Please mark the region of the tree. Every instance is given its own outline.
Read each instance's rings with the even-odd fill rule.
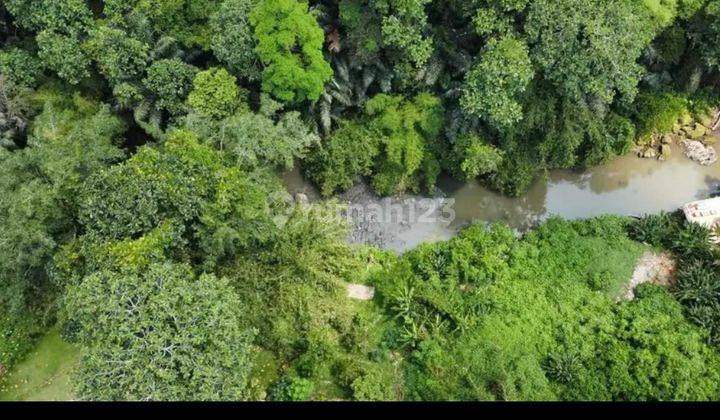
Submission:
[[[178,116],[182,114],[186,111],[186,100],[193,86],[193,80],[197,72],[196,68],[178,59],[163,59],[154,62],[147,70],[147,75],[143,81],[144,86],[157,98],[156,103],[157,107],[168,112],[171,116]]]
[[[474,135],[465,135],[458,138],[454,146],[454,153],[459,161],[459,168],[467,179],[472,179],[481,175],[485,175],[496,172],[503,159],[503,153],[493,146],[488,143],[478,136]]]
[[[264,182],[261,175],[253,176],[229,163],[226,155],[200,143],[195,134],[182,130],[175,130],[170,133],[160,149],[145,147],[124,163],[99,172],[88,179],[79,195],[79,220],[88,236],[105,240],[117,240],[145,235],[169,220],[182,227],[196,255],[196,260],[211,268],[218,259],[233,257],[246,248],[264,242],[272,232],[272,214],[269,208],[268,197],[273,191],[270,182]]]
[[[78,96],[70,98],[56,92],[42,91],[45,100],[43,110],[34,121],[26,147],[11,152],[0,148],[0,218],[4,227],[0,232],[0,313],[0,332],[3,336],[0,357],[0,363],[8,368],[28,350],[37,334],[53,320],[55,300],[58,292],[50,280],[50,263],[56,250],[76,234],[76,198],[84,178],[124,156],[115,143],[125,128],[123,123],[112,114],[109,107]]]
[[[699,13],[700,19],[691,27],[693,30],[690,34],[691,39],[695,42],[697,51],[702,54],[706,65],[711,69],[716,71],[720,70],[720,1],[716,0],[710,0]]]
[[[4,75],[7,82],[19,87],[35,88],[42,74],[41,64],[36,56],[22,49],[16,48],[12,48],[4,50],[0,50],[0,74]]]
[[[188,105],[197,112],[208,117],[218,119],[231,115],[237,108],[240,102],[239,94],[239,90],[236,84],[236,78],[228,73],[224,68],[212,68],[198,73],[193,80],[193,88],[188,97]]]
[[[84,0],[9,0],[7,4],[8,9],[16,19],[18,25],[26,29],[38,32],[36,39],[39,49],[38,56],[49,69],[55,72],[63,79],[74,85],[88,76],[89,59],[81,48],[82,40],[92,23],[92,14]]]
[[[5,2],[8,10],[14,17],[17,24],[26,29],[34,31],[40,31],[46,29],[61,30],[69,34],[78,34],[85,30],[92,20],[92,14],[84,0],[8,0]]]
[[[364,125],[364,121],[352,122],[344,121],[320,146],[313,150],[306,161],[306,171],[309,177],[320,186],[321,193],[326,196],[330,196],[336,192],[346,190],[353,186],[360,176],[370,176],[379,152],[379,142],[373,131]]]
[[[249,15],[257,0],[224,0],[219,9],[211,18],[210,25],[213,34],[212,39],[212,50],[216,57],[227,66],[230,71],[239,76],[251,81],[260,80],[261,72],[260,60],[255,52],[256,42],[249,20]]]
[[[370,0],[371,5],[382,17],[382,34],[384,44],[400,51],[408,61],[418,68],[423,67],[433,52],[433,45],[432,38],[424,36],[427,23],[427,15],[424,9],[431,0],[413,0],[409,1],[395,0]]]
[[[49,30],[44,30],[37,35],[36,39],[39,49],[38,55],[45,66],[56,73],[61,78],[71,84],[77,84],[91,74],[89,72],[90,60],[83,51],[80,41],[73,37]]]
[[[443,110],[440,100],[427,93],[422,93],[409,100],[399,95],[395,96],[378,94],[366,103],[365,111],[369,119],[369,124],[379,138],[381,149],[381,156],[373,171],[373,186],[378,193],[387,195],[408,190],[417,190],[419,178],[424,177],[428,188],[433,186],[439,170],[432,162],[438,163],[430,147],[439,134],[443,118]]]
[[[266,166],[288,169],[292,169],[296,158],[303,158],[310,148],[320,143],[320,139],[303,121],[299,112],[293,111],[281,113],[282,106],[267,96],[262,95],[260,112],[256,113],[246,109],[240,111],[219,121],[194,114],[186,117],[186,127],[211,143],[217,148],[225,151],[235,157],[239,166],[246,169],[254,169]]]
[[[78,336],[86,351],[76,377],[78,397],[90,400],[234,400],[245,399],[251,365],[250,356],[251,331],[240,327],[241,316],[236,295],[226,280],[210,275],[195,277],[190,266],[166,262],[151,264],[136,272],[99,271],[84,278],[81,283],[68,288],[65,305],[69,318],[79,330]]]
[[[31,89],[36,87],[43,72],[39,60],[34,56],[20,49],[15,48],[6,50],[0,50],[0,146],[11,149],[24,146],[26,131],[29,123],[28,118],[32,111],[30,104]]]
[[[158,36],[168,36],[178,40],[186,47],[200,47],[208,51],[210,44],[211,31],[209,27],[209,19],[213,11],[217,10],[221,0],[105,0],[103,12],[112,20],[116,22],[125,20],[126,16],[146,21],[142,25]]]
[[[108,80],[112,86],[121,82],[138,79],[144,71],[149,61],[149,45],[131,37],[123,30],[106,26],[100,26],[90,32],[90,38],[87,44],[87,48],[92,58],[96,61],[101,72]]]
[[[531,57],[544,77],[558,87],[562,95],[574,101],[597,98],[606,104],[612,102],[616,94],[632,99],[643,71],[637,60],[658,29],[669,22],[666,13],[675,13],[665,9],[666,5],[651,10],[646,6],[658,2],[631,2],[623,0],[607,0],[600,2],[587,0],[533,1],[529,7],[525,29],[532,48]],[[655,16],[659,21],[653,21]]]
[[[323,57],[322,49],[324,40],[323,31],[309,12],[307,2],[303,0],[262,0],[253,9],[250,15],[250,22],[254,28],[254,34],[257,41],[256,51],[265,66],[262,75],[262,90],[285,102],[316,101],[324,91],[324,84],[332,78],[332,69]]]
[[[527,46],[523,42],[513,38],[504,38],[500,40],[492,39],[486,46],[478,61],[467,75],[462,97],[460,103],[464,110],[483,119],[496,128],[501,130],[521,120],[523,115],[521,104],[517,101],[517,97],[525,91],[532,78],[534,73]]]

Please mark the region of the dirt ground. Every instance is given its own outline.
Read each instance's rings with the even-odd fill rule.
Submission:
[[[639,258],[631,279],[626,287],[625,291],[621,298],[631,301],[634,297],[634,290],[638,285],[649,282],[664,287],[670,287],[674,285],[676,280],[676,261],[667,253],[659,253],[648,251]]]

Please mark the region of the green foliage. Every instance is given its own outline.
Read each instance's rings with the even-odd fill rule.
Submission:
[[[413,0],[409,1],[387,0],[371,0],[370,2],[382,17],[382,32],[384,44],[397,49],[416,67],[421,67],[426,63],[433,51],[433,39],[424,35],[427,22],[427,17],[425,9],[430,0]]]
[[[515,98],[524,91],[534,75],[528,52],[528,48],[523,42],[513,38],[504,38],[498,41],[494,39],[487,44],[477,63],[467,75],[462,97],[460,103],[464,110],[483,119],[496,128],[502,129],[522,119],[522,108]]]
[[[342,26],[346,32],[345,43],[351,46],[349,49],[353,54],[353,58],[363,62],[370,62],[379,57],[383,43],[380,19],[377,13],[372,13],[368,6],[367,2],[363,0],[340,0],[338,5],[339,9],[339,17]]]
[[[324,39],[323,32],[312,15],[308,11],[308,6],[306,0],[262,0],[252,10],[249,21],[253,27],[257,45],[255,50],[264,65],[262,76],[262,90],[285,102],[317,101],[324,90],[324,84],[332,78],[332,70],[323,57],[322,48]]]
[[[382,301],[396,316],[401,348],[408,353],[405,365],[409,398],[426,400],[467,399],[539,400],[560,399],[587,400],[712,399],[718,390],[714,379],[720,375],[718,354],[704,344],[704,333],[684,320],[680,306],[668,293],[653,286],[639,287],[635,301],[615,303],[613,290],[627,281],[643,248],[625,237],[626,220],[608,217],[589,221],[567,222],[553,219],[518,241],[507,228],[473,226],[449,242],[422,246],[404,256],[398,264],[375,278]],[[599,275],[605,278],[605,286],[599,289],[590,281]]]
[[[682,214],[669,214],[663,213],[658,215],[649,215],[638,220],[630,226],[630,234],[638,240],[646,241],[654,246],[672,251],[678,259],[677,282],[674,292],[679,302],[683,304],[686,316],[694,323],[704,328],[709,334],[708,341],[716,347],[720,344],[720,303],[718,292],[720,285],[720,274],[716,268],[717,250],[710,245],[710,231],[701,225],[684,222]]]
[[[433,187],[435,180],[423,167],[428,160],[434,159],[430,147],[440,133],[443,116],[443,109],[439,99],[427,93],[420,93],[409,101],[402,97],[382,94],[377,95],[366,103],[365,111],[369,119],[369,126],[379,138],[381,154],[373,174],[373,186],[378,193],[387,195],[408,190],[417,190],[420,177],[425,176],[428,187]]]
[[[379,146],[376,135],[361,123],[353,122],[343,122],[339,128],[318,147],[314,149],[306,163],[308,176],[315,182],[320,185],[322,194],[326,196],[330,196],[337,191],[349,189],[361,176],[369,176],[375,163],[375,159],[379,152]]]
[[[37,58],[33,55],[24,50],[17,48],[12,48],[5,50],[0,50],[0,73],[6,77],[6,82],[25,87],[35,87],[42,74],[42,68]]]
[[[261,70],[258,57],[254,51],[256,42],[249,21],[249,15],[257,0],[224,0],[217,11],[212,15],[210,23],[212,32],[212,48],[214,55],[230,69],[234,74],[249,80],[259,80],[261,76]]]
[[[476,135],[464,135],[456,139],[454,146],[454,153],[459,161],[459,167],[463,174],[468,179],[472,179],[482,175],[486,175],[497,171],[503,160],[503,153]]]
[[[537,157],[533,155],[533,151],[525,149],[516,149],[506,153],[496,172],[489,174],[488,179],[491,186],[504,194],[515,197],[520,195],[527,191],[532,183],[537,177],[537,169],[539,165]]]
[[[671,130],[679,117],[695,116],[707,121],[718,104],[720,4],[717,0],[344,0],[337,2],[297,0],[5,0],[0,7],[0,352],[0,374],[13,367],[59,317],[65,339],[79,342],[84,355],[74,380],[79,398],[96,400],[343,399],[372,400],[705,400],[720,396],[720,272],[708,229],[665,214],[634,220],[616,217],[570,222],[552,219],[522,236],[506,227],[473,225],[448,242],[425,244],[402,256],[347,244],[348,225],[337,217],[344,208],[333,201],[305,203],[287,195],[277,174],[301,160],[306,174],[328,197],[366,176],[380,195],[432,189],[442,169],[463,180],[478,178],[506,194],[520,195],[543,170],[600,164],[654,135]],[[649,284],[636,288],[634,301],[622,301],[637,259],[651,247],[669,250],[678,260],[677,283],[667,291]],[[375,285],[377,295],[370,302],[347,299],[347,283]],[[125,119],[133,121],[124,140]],[[40,87],[45,82],[68,89]]]
[[[9,0],[7,6],[8,10],[14,15],[19,26],[38,32],[35,39],[39,48],[38,55],[46,67],[55,72],[64,80],[72,84],[77,84],[83,79],[89,76],[89,60],[81,47],[81,40],[91,23],[92,14],[85,1],[81,0]]]
[[[272,399],[276,401],[303,401],[308,400],[313,389],[313,383],[307,379],[299,377],[288,377],[278,382],[274,387],[271,394]]]
[[[101,72],[111,84],[138,78],[145,68],[149,59],[149,45],[131,37],[123,30],[105,26],[101,26],[91,32],[88,44],[88,50],[91,57],[96,61]]]
[[[719,69],[720,67],[720,1],[714,0],[707,3],[704,10],[705,18],[708,26],[701,39],[702,44],[706,51],[704,55],[706,63],[712,68]]]
[[[3,335],[0,362],[7,368],[21,357],[44,324],[51,321],[53,304],[56,292],[48,280],[47,266],[58,246],[71,238],[76,230],[76,197],[84,179],[100,169],[121,158],[124,154],[114,144],[124,130],[122,122],[110,113],[110,107],[76,96],[70,98],[53,91],[45,91],[43,110],[34,122],[27,147],[11,152],[0,150],[0,189],[3,193],[0,199],[0,216],[3,226],[0,236],[0,305],[3,315],[0,329]]]
[[[538,65],[544,77],[554,83],[564,95],[576,101],[591,96],[610,104],[617,93],[630,99],[634,96],[642,71],[637,61],[644,48],[654,36],[654,30],[662,25],[652,22],[654,15],[650,10],[659,14],[666,13],[666,5],[659,2],[632,2],[621,0],[609,0],[601,2],[589,0],[540,0],[531,3],[527,17],[526,30],[529,36],[529,43],[533,45],[532,58]],[[651,9],[646,6],[650,4],[659,6]],[[667,17],[662,17],[662,23],[667,23]]]
[[[39,49],[38,55],[46,67],[59,75],[59,77],[71,84],[77,84],[82,80],[90,75],[88,68],[91,62],[82,49],[81,43],[74,37],[65,35],[51,30],[44,30],[37,35],[36,39]]]
[[[681,61],[688,48],[687,34],[684,28],[679,25],[674,25],[662,33],[654,42],[655,46],[657,49],[657,61],[664,64],[676,65]]]
[[[636,111],[634,118],[636,122],[638,139],[646,139],[655,134],[670,132],[679,118],[683,117],[689,113],[688,102],[684,96],[668,92],[652,92],[650,91],[639,94],[634,107]]]
[[[100,271],[84,278],[81,283],[69,288],[65,300],[65,307],[72,322],[79,326],[79,338],[85,349],[81,366],[77,374],[77,393],[80,398],[92,400],[236,400],[245,398],[250,365],[249,356],[252,333],[240,327],[241,312],[236,304],[237,298],[225,279],[219,279],[212,275],[193,276],[190,266],[164,263],[154,264],[139,272]]]
[[[25,143],[25,137],[28,126],[28,118],[33,111],[30,105],[31,88],[36,87],[43,72],[41,64],[37,58],[23,50],[15,48],[0,51],[0,146],[11,149],[21,146]]]
[[[188,105],[197,112],[205,116],[216,119],[220,119],[231,115],[237,108],[242,100],[240,96],[240,92],[236,84],[236,78],[228,73],[224,68],[212,68],[198,73],[193,80],[193,88],[188,97]]]
[[[209,49],[211,34],[209,26],[209,19],[212,12],[218,9],[221,0],[134,0],[121,4],[114,4],[113,8],[119,11],[128,12],[132,11],[147,18],[156,32],[170,36],[179,40],[186,46],[199,46],[205,49]],[[116,0],[112,3],[121,1]]]
[[[308,149],[320,143],[320,138],[302,121],[300,113],[292,111],[280,114],[282,106],[263,94],[261,108],[259,114],[246,110],[242,110],[219,121],[212,120],[198,115],[189,115],[186,120],[186,125],[189,130],[197,132],[202,138],[206,139],[219,149],[224,150],[236,158],[238,165],[250,169],[267,166],[289,169],[293,167],[295,159],[304,157]]]
[[[157,98],[156,105],[176,117],[185,111],[185,102],[190,92],[193,85],[193,80],[197,71],[193,66],[189,65],[178,59],[162,59],[154,62],[147,70],[147,75],[143,81],[144,86]]]
[[[81,0],[8,0],[5,2],[8,10],[15,18],[18,26],[35,31],[40,31],[44,29],[61,30],[76,34],[84,29],[93,16],[85,1]]]
[[[239,235],[245,237],[259,227],[251,222],[265,220],[265,201],[257,198],[265,194],[260,186],[249,182],[244,174],[224,167],[222,155],[205,145],[201,145],[193,134],[183,131],[174,131],[168,138],[160,150],[148,147],[144,148],[124,163],[100,172],[88,180],[80,195],[79,219],[90,234],[117,239],[147,233],[165,220],[172,219],[184,224],[189,224],[199,216],[205,223],[205,240],[211,241],[212,229],[219,212],[228,218],[229,226],[217,227],[228,235]],[[245,234],[229,229],[235,223]]]

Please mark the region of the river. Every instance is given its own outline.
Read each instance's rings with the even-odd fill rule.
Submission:
[[[652,159],[642,159],[629,155],[617,158],[606,164],[582,171],[572,170],[553,170],[536,180],[526,194],[515,199],[503,196],[484,187],[477,181],[462,183],[443,176],[437,184],[443,198],[427,199],[409,195],[388,199],[381,199],[371,194],[366,186],[361,184],[339,198],[361,208],[373,204],[387,208],[393,205],[405,208],[399,217],[394,214],[392,219],[375,216],[369,221],[355,215],[352,219],[354,227],[350,242],[374,244],[383,248],[401,252],[428,241],[448,239],[460,228],[471,222],[502,222],[522,232],[553,214],[568,219],[588,218],[604,214],[629,215],[635,216],[663,211],[673,211],[688,202],[709,197],[720,190],[720,163],[710,166],[701,166],[682,155],[681,146],[674,145],[672,157],[663,162]],[[297,169],[283,176],[290,193],[302,192],[312,200],[319,198],[316,189],[304,180]],[[454,213],[454,218],[437,217],[442,206]],[[433,217],[420,217],[426,213]],[[436,208],[437,212],[427,211]]]

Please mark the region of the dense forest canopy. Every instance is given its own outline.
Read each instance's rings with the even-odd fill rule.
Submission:
[[[64,339],[82,348],[82,361],[73,376],[75,396],[88,400],[349,399],[554,399],[648,400],[720,399],[720,271],[706,230],[665,214],[634,221],[614,216],[579,222],[550,221],[521,238],[504,226],[472,226],[450,242],[424,245],[403,256],[346,244],[347,226],[330,211],[335,202],[299,203],[289,197],[278,175],[298,164],[327,198],[365,181],[380,195],[432,191],[441,172],[462,180],[477,180],[507,195],[521,195],[545,169],[595,166],[630,150],[689,115],[701,119],[720,102],[720,0],[4,0],[0,4],[0,379],[27,354],[49,326],[60,325]],[[680,266],[677,287],[670,291],[651,285],[641,286],[634,301],[617,302],[618,285],[629,277],[635,259],[652,246],[675,254]],[[344,295],[348,282],[373,284],[378,294],[372,302],[353,302]]]

